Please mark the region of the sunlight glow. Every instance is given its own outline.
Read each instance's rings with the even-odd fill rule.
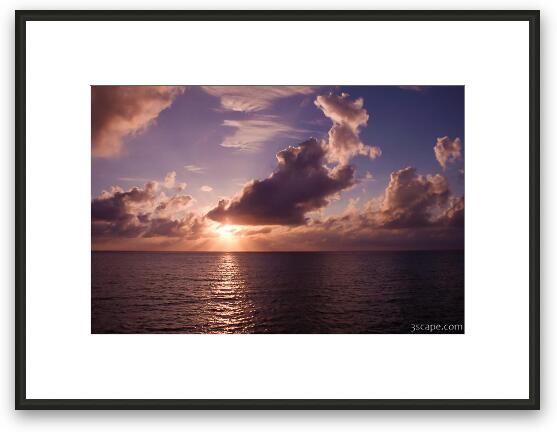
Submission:
[[[220,238],[224,239],[228,239],[234,236],[235,234],[239,229],[240,228],[234,225],[221,225],[216,228],[215,227],[215,231],[219,236]]]
[[[211,249],[217,251],[239,251],[244,250],[245,246],[242,237],[238,235],[242,232],[242,227],[236,225],[216,224],[212,226],[212,231],[216,234],[215,238],[212,242]]]

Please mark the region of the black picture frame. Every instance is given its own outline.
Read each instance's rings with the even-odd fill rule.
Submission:
[[[469,11],[417,11],[342,11],[338,10],[320,11],[140,11],[68,11],[22,10],[15,13],[15,276],[15,409],[22,409],[277,409],[443,409],[539,409],[540,405],[540,117],[540,13],[536,10],[512,11],[495,10]],[[529,25],[529,237],[529,399],[523,399],[152,399],[29,399],[26,394],[26,186],[26,21],[205,21],[242,21],[393,21],[527,21]]]

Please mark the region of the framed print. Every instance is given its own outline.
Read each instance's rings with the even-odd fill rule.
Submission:
[[[16,375],[15,404],[17,409],[539,409],[539,11],[16,11]]]

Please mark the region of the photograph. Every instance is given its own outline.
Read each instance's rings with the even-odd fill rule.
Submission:
[[[398,334],[464,334],[464,86],[406,85],[391,86],[310,85],[282,86],[92,85],[91,94],[91,333],[149,333]]]
[[[13,225],[14,247],[14,404],[16,410],[244,410],[248,416],[268,410],[350,411],[359,410],[540,410],[540,300],[541,278],[540,159],[540,10],[481,10],[251,10],[243,10],[129,10],[16,10],[12,78],[13,106],[8,117],[13,120],[15,173]]]

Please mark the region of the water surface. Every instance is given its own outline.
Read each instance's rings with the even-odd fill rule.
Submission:
[[[92,252],[92,333],[412,333],[412,324],[464,324],[464,255],[463,251],[425,252],[338,252],[201,253]]]

